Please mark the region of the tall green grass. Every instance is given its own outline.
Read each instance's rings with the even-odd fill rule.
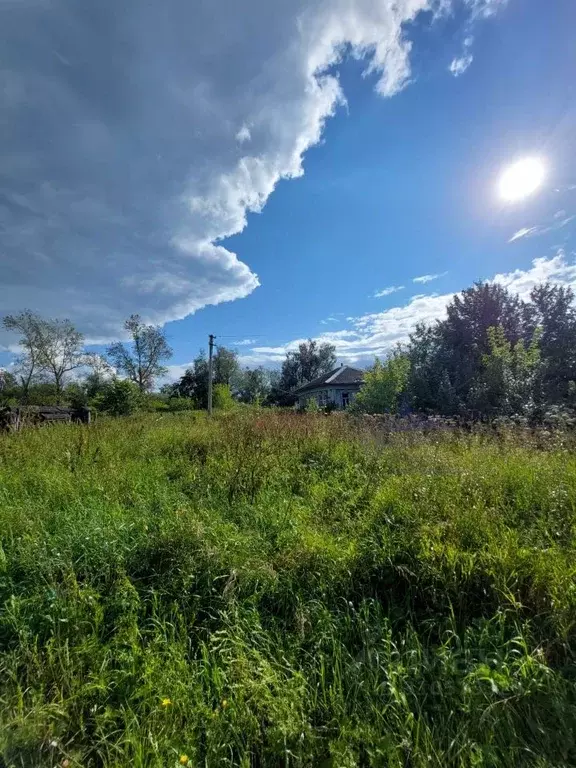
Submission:
[[[257,412],[222,416],[209,421],[194,414],[103,421],[90,427],[53,427],[0,437],[0,750],[6,766],[169,767],[188,761],[189,766],[333,766],[562,766],[576,763],[576,676],[574,670],[576,599],[576,455],[553,436],[520,439],[517,435],[387,434],[377,425],[334,417]]]

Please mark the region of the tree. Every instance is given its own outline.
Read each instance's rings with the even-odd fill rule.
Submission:
[[[258,403],[262,403],[267,397],[270,391],[270,372],[261,366],[253,369],[246,368],[241,373],[237,385],[237,389],[238,399],[242,402],[251,404]]]
[[[39,370],[39,328],[40,318],[28,309],[16,315],[7,315],[3,320],[3,324],[6,330],[20,334],[19,344],[23,352],[16,358],[14,369],[22,388],[22,400],[25,404],[28,399],[29,389],[35,375]]]
[[[164,332],[160,327],[143,323],[139,315],[133,314],[124,324],[125,329],[131,334],[131,346],[118,341],[109,347],[107,353],[114,367],[126,375],[129,380],[137,384],[141,393],[152,389],[155,378],[166,373],[167,369],[162,363],[171,357],[172,351],[167,342]]]
[[[377,357],[373,366],[365,373],[364,382],[351,407],[352,412],[359,412],[375,414],[395,413],[398,409],[400,395],[404,392],[407,384],[410,367],[410,361],[407,355],[400,352],[395,352],[384,363]]]
[[[411,336],[407,352],[411,362],[411,368],[408,391],[414,408],[430,412],[439,412],[449,415],[465,412],[471,408],[477,399],[477,392],[473,391],[484,368],[483,356],[490,352],[489,327],[501,327],[507,340],[514,346],[519,340],[529,345],[536,325],[534,308],[498,284],[478,283],[453,297],[447,308],[447,317],[430,327],[418,326]]]
[[[10,372],[4,369],[0,369],[0,406],[17,403],[20,393],[20,388],[15,376]]]
[[[483,366],[483,356],[491,351],[488,329],[492,327],[501,327],[506,338],[514,346],[520,339],[529,343],[534,329],[534,325],[528,307],[515,295],[499,284],[485,283],[478,283],[455,296],[448,306],[446,319],[438,324],[437,329],[439,336],[439,368],[446,370],[457,397],[456,406],[459,410],[468,408],[470,390]]]
[[[45,371],[53,378],[56,391],[56,399],[59,404],[66,374],[82,366],[86,360],[83,349],[84,338],[83,334],[76,330],[68,319],[41,321],[39,340],[39,361],[41,369]]]
[[[240,371],[237,352],[219,345],[213,358],[213,381],[214,385],[220,384],[224,384],[232,388],[237,381],[238,375]]]
[[[194,359],[192,367],[187,369],[179,381],[174,386],[174,393],[181,397],[191,398],[197,403],[198,407],[204,409],[207,407],[208,391],[208,363],[205,351],[201,350],[197,357]]]
[[[274,402],[280,405],[290,405],[294,403],[294,397],[290,394],[295,388],[329,372],[336,367],[335,347],[327,343],[320,344],[316,341],[311,339],[300,344],[297,351],[288,352],[283,363],[279,381],[272,391],[271,398]]]
[[[483,356],[483,370],[472,390],[476,408],[487,415],[528,415],[533,411],[535,400],[535,388],[541,362],[539,341],[541,333],[538,328],[534,333],[531,342],[527,346],[521,338],[514,345],[507,339],[503,328],[499,326],[488,328],[489,352]]]
[[[9,330],[21,333],[20,343],[23,352],[18,361],[18,367],[22,384],[24,398],[27,399],[30,386],[34,376],[40,372],[48,375],[54,381],[57,402],[59,402],[67,373],[78,368],[84,364],[85,356],[83,349],[84,336],[72,324],[68,319],[45,319],[27,310],[17,315],[9,315],[4,318],[4,326]]]
[[[89,371],[84,381],[84,387],[87,399],[91,399],[103,392],[113,376],[113,370],[107,360],[101,355],[94,353],[88,353],[85,357],[85,364]]]
[[[409,399],[416,410],[428,412],[438,411],[439,398],[446,399],[450,402],[447,412],[452,412],[455,405],[455,394],[448,373],[443,364],[442,343],[437,325],[432,327],[418,324],[410,337],[407,352],[410,362],[409,380],[407,386]]]
[[[207,408],[208,400],[208,362],[205,350],[201,350],[193,362],[193,366],[187,369],[182,377],[172,388],[172,393],[177,396],[191,398],[195,401],[198,407],[203,409]],[[231,389],[239,384],[239,366],[237,358],[237,353],[219,345],[213,359],[213,385],[223,384]]]
[[[574,307],[574,294],[570,288],[548,284],[537,285],[530,294],[535,316],[535,321],[541,329],[540,348],[542,357],[540,398],[549,403],[559,403],[570,400],[570,383],[576,380],[576,311]]]

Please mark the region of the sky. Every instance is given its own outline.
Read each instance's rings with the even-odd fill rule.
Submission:
[[[72,0],[0,0],[0,316],[27,308],[46,316],[71,318],[96,351],[123,335],[122,323],[132,312],[164,327],[174,351],[169,377],[179,376],[213,332],[218,343],[237,349],[244,365],[277,365],[300,340],[310,337],[333,342],[340,362],[364,365],[405,339],[415,324],[441,318],[451,295],[478,280],[496,280],[526,296],[534,284],[547,280],[576,287],[576,49],[573,38],[576,10],[573,0],[236,0],[101,0],[97,4]],[[542,185],[523,200],[504,200],[498,192],[500,175],[516,160],[539,157],[545,172]],[[0,333],[0,365],[10,365],[16,339]]]

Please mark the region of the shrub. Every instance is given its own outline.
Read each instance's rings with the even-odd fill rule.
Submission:
[[[400,397],[407,384],[410,368],[410,362],[407,356],[399,353],[391,355],[384,363],[377,358],[372,368],[365,373],[364,382],[350,407],[352,412],[374,414],[393,413],[397,411]]]
[[[215,384],[213,388],[213,408],[226,411],[234,408],[235,404],[229,385],[225,384]]]
[[[124,416],[132,414],[140,407],[142,400],[142,396],[137,385],[127,380],[116,379],[108,384],[103,394],[97,398],[97,405],[98,409],[109,413],[115,416]]]
[[[169,397],[167,405],[169,411],[174,413],[195,410],[196,405],[193,399],[188,397]]]

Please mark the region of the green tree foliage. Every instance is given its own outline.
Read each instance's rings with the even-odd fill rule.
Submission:
[[[257,403],[263,403],[269,395],[271,389],[270,372],[261,366],[253,369],[247,368],[240,372],[237,383],[237,395],[240,402],[252,404]]]
[[[173,385],[173,394],[180,397],[189,398],[195,401],[199,408],[205,409],[207,407],[208,393],[208,362],[205,351],[201,350],[197,357],[194,359],[192,367],[187,369],[181,379]]]
[[[67,374],[85,364],[86,357],[83,349],[84,337],[67,319],[46,319],[27,310],[17,315],[7,315],[3,321],[4,327],[8,330],[19,334],[19,344],[23,351],[16,361],[16,366],[21,382],[24,402],[28,401],[30,387],[39,375],[52,381],[56,391],[56,402],[60,402],[62,392]]]
[[[548,284],[535,287],[531,294],[531,300],[536,322],[541,330],[540,346],[542,359],[541,380],[541,398],[543,402],[562,403],[570,400],[570,383],[576,380],[576,312],[574,306],[574,295],[570,288]]]
[[[165,374],[167,370],[163,363],[172,356],[172,351],[167,342],[164,331],[160,327],[143,323],[139,315],[133,314],[124,324],[125,330],[130,334],[131,340],[130,344],[119,342],[112,344],[108,349],[108,355],[113,366],[138,386],[140,392],[146,392],[151,390],[157,377]]]
[[[170,394],[174,396],[190,398],[195,402],[198,408],[206,409],[208,402],[208,359],[205,351],[201,350],[195,359],[191,368],[187,369],[179,381],[172,385]],[[240,369],[237,357],[237,353],[220,345],[213,357],[213,385],[224,384],[232,390],[236,387],[240,373]]]
[[[541,361],[539,341],[541,334],[537,329],[529,345],[525,345],[524,340],[519,340],[514,344],[508,340],[503,328],[499,326],[488,329],[489,352],[482,357],[483,370],[471,391],[471,403],[485,415],[504,415],[508,416],[529,414],[533,411]]]
[[[218,345],[215,353],[213,357],[213,382],[215,385],[220,384],[228,385],[232,390],[235,387],[240,371],[237,352],[229,349],[223,346]]]
[[[468,412],[479,405],[479,393],[486,385],[485,356],[493,352],[489,328],[500,328],[504,338],[514,349],[520,341],[528,350],[533,340],[538,318],[534,306],[514,295],[498,284],[478,283],[454,297],[448,306],[446,318],[429,327],[419,326],[411,336],[407,352],[411,365],[408,389],[413,407],[418,410],[449,415]]]
[[[20,388],[17,380],[14,374],[4,369],[0,369],[0,406],[12,405],[17,403],[20,393]]]
[[[35,375],[40,372],[38,339],[39,331],[38,327],[40,318],[28,309],[18,314],[5,316],[3,320],[4,329],[19,335],[19,344],[22,351],[15,360],[14,370],[22,389],[21,399],[25,404],[28,399],[29,388],[33,381]]]
[[[107,412],[115,416],[123,416],[132,414],[140,407],[142,399],[142,394],[140,388],[136,383],[129,380],[116,379],[109,383],[105,390],[98,398],[98,406],[100,410]]]
[[[376,414],[393,413],[398,410],[401,395],[405,390],[407,384],[410,368],[410,361],[407,355],[399,352],[392,355],[384,362],[377,358],[371,369],[366,372],[363,385],[356,397],[351,407],[352,412],[360,412]]]
[[[277,383],[272,389],[270,401],[280,405],[292,405],[296,399],[290,394],[295,388],[329,372],[336,367],[335,347],[327,343],[320,344],[316,341],[310,339],[300,344],[297,351],[288,352],[282,365],[280,377]]]

